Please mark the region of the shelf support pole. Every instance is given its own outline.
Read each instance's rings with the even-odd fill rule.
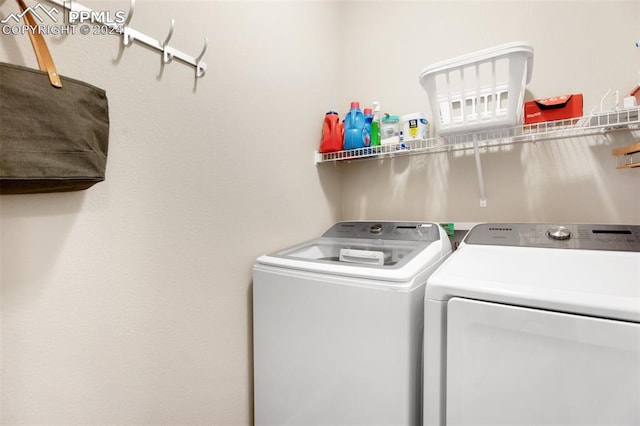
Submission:
[[[486,207],[487,204],[485,188],[479,150],[479,144],[477,140],[474,140],[473,144],[474,148],[474,152],[476,164],[478,181],[479,186],[480,198],[480,207]]]

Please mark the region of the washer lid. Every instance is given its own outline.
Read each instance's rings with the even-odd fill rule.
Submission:
[[[342,222],[335,225],[319,238],[302,243],[258,258],[257,262],[261,264],[328,274],[389,281],[408,281],[449,254],[451,250],[450,243],[443,230],[437,224],[408,222]]]
[[[425,298],[430,300],[445,301],[457,296],[479,300],[615,319],[640,322],[640,252],[528,247],[517,246],[464,244],[428,279]]]

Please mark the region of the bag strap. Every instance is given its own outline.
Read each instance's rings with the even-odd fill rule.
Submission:
[[[37,29],[37,24],[30,11],[29,12],[23,0],[16,0],[22,10],[25,23],[31,28],[28,33],[40,70],[47,72],[51,85],[58,88],[62,88],[62,83],[46,43],[43,37]]]

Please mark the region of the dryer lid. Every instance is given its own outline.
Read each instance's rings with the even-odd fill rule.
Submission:
[[[583,224],[531,223],[488,223],[475,226],[466,236],[464,240],[465,244],[484,245],[493,245],[517,247],[533,247],[584,250],[625,251],[640,252],[640,225]]]
[[[599,317],[640,322],[640,251],[586,248],[579,238],[560,240],[551,248],[525,241],[495,239],[491,244],[483,244],[477,239],[479,234],[473,235],[471,231],[461,246],[428,280],[425,297],[430,300],[446,301],[453,297],[460,297]],[[608,234],[608,239],[627,238],[629,234]],[[589,236],[589,245],[597,244],[606,245],[606,241],[595,241]],[[566,247],[567,244],[583,245],[581,247]],[[483,233],[492,232],[483,227]],[[599,239],[603,234],[596,234]]]

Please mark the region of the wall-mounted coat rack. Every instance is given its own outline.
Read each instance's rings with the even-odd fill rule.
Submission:
[[[205,36],[204,45],[199,55],[194,57],[172,47],[168,44],[173,34],[175,25],[174,19],[170,19],[170,27],[169,32],[164,41],[160,41],[136,30],[129,26],[132,18],[135,7],[135,0],[130,0],[130,7],[124,23],[108,22],[101,21],[98,23],[109,29],[111,33],[121,34],[123,38],[122,40],[125,47],[130,47],[134,42],[138,42],[158,51],[162,54],[162,63],[167,64],[176,59],[195,68],[195,79],[202,78],[205,74],[207,65],[202,59],[207,48],[208,40]],[[64,8],[70,16],[79,17],[87,17],[94,22],[102,16],[108,16],[108,14],[96,12],[89,8],[77,3],[75,0],[46,0]]]

